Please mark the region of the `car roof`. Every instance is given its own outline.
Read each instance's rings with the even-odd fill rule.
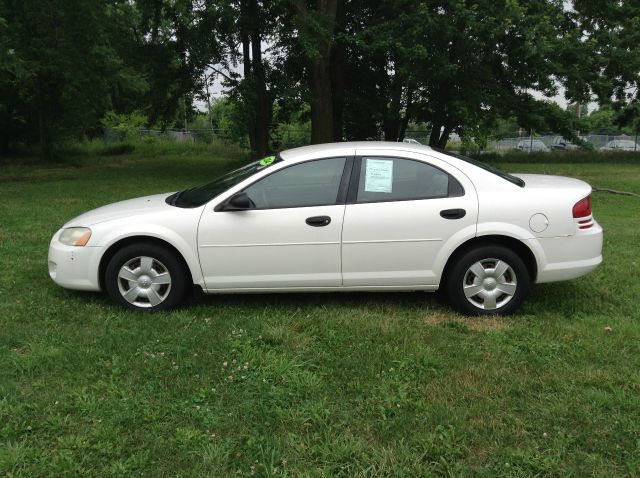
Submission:
[[[278,154],[285,164],[324,158],[353,156],[358,154],[369,155],[375,155],[388,153],[394,156],[398,154],[407,153],[421,154],[446,163],[469,177],[470,174],[483,179],[481,182],[485,184],[490,188],[494,188],[499,185],[510,182],[483,166],[470,159],[461,157],[455,154],[437,151],[426,145],[396,142],[371,141],[328,143],[307,146],[286,150]]]
[[[287,150],[280,152],[280,156],[284,161],[293,162],[309,159],[332,156],[352,156],[356,154],[358,150],[369,150],[374,149],[381,152],[387,151],[395,151],[418,152],[422,153],[434,151],[428,146],[418,144],[398,142],[370,141],[359,141],[357,142],[346,142],[328,143],[305,146]]]

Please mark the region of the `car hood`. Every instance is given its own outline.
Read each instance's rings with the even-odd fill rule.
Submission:
[[[162,194],[152,195],[118,202],[94,209],[78,216],[67,222],[63,227],[87,227],[99,223],[116,219],[124,218],[162,211],[175,209],[164,201],[172,193],[164,193]]]

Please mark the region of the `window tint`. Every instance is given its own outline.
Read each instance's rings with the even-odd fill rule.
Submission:
[[[357,202],[377,202],[462,196],[464,192],[462,187],[457,180],[445,172],[428,164],[418,161],[404,159],[377,157],[379,158],[365,157],[361,162]]]
[[[340,184],[346,158],[332,158],[312,161],[291,166],[270,175],[248,187],[245,191],[249,197],[255,204],[257,209],[261,209],[329,205],[336,203]]]

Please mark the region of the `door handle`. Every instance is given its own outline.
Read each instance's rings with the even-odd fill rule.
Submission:
[[[442,218],[454,220],[452,219],[458,219],[462,218],[466,215],[466,211],[463,209],[448,209],[446,210],[441,210],[440,214]]]
[[[332,219],[328,216],[313,216],[315,217],[310,217],[305,220],[306,224],[313,227],[323,227],[329,225]]]

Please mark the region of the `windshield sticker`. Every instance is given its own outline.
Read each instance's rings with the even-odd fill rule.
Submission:
[[[391,160],[366,159],[365,186],[365,192],[374,192],[391,193],[392,191],[393,175],[393,161]]]
[[[275,161],[276,157],[274,156],[268,156],[259,161],[259,165],[264,166],[265,166],[269,165]]]

